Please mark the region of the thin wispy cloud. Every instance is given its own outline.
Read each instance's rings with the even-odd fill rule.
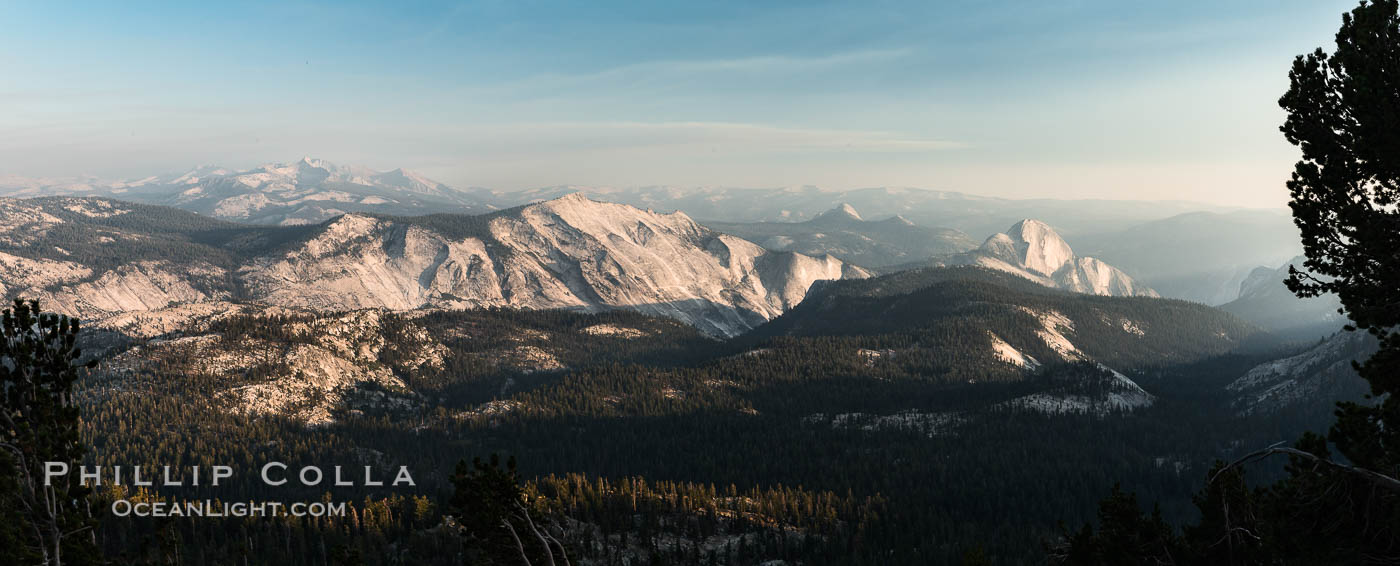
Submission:
[[[554,122],[516,124],[471,128],[461,132],[485,140],[478,149],[489,151],[512,147],[521,150],[548,148],[576,148],[583,150],[644,148],[648,149],[722,146],[727,151],[828,151],[832,150],[862,152],[919,152],[942,151],[966,148],[967,144],[955,141],[921,138],[893,132],[852,130],[793,128],[761,124],[713,122]]]
[[[674,85],[678,82],[716,84],[717,75],[787,75],[826,72],[842,67],[864,65],[879,62],[891,62],[911,54],[912,50],[908,48],[899,49],[861,50],[817,56],[801,56],[774,54],[722,59],[672,60],[649,61],[618,66],[595,71],[572,73],[539,73],[520,79],[498,82],[473,83],[463,90],[480,94],[524,93],[542,96],[566,95],[582,88],[613,89],[623,85],[634,87],[640,84]]]

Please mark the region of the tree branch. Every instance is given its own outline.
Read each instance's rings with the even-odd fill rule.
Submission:
[[[513,527],[508,520],[503,520],[502,523],[511,534],[517,546],[517,549],[525,566],[531,566],[531,565],[520,538]]]
[[[1210,477],[1207,483],[1212,484],[1218,476],[1226,471],[1252,461],[1260,460],[1271,456],[1280,454],[1304,458],[1321,465],[1352,474],[1376,485],[1396,493],[1400,493],[1400,480],[1368,469],[1343,464],[1294,448],[1282,446],[1282,442],[1248,454],[1223,467]]]
[[[549,566],[556,566],[552,548],[542,534],[540,529],[534,524],[526,508],[517,500],[516,505],[519,510],[521,515],[527,522],[531,530],[536,536],[545,549],[547,561]]]

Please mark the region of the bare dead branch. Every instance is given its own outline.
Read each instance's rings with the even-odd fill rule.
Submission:
[[[503,520],[502,523],[505,528],[510,532],[517,546],[517,549],[525,566],[531,566],[531,564],[526,553],[521,540],[513,526],[510,524],[509,520]]]
[[[530,528],[545,549],[548,566],[556,566],[553,550],[539,529],[532,520],[526,508],[517,500],[516,504],[521,516],[526,520]]]
[[[1282,442],[1248,454],[1223,467],[1210,477],[1207,483],[1212,485],[1218,476],[1226,471],[1250,462],[1281,454],[1303,458],[1323,466],[1349,473],[1395,493],[1400,493],[1400,480],[1371,470],[1339,463],[1302,450],[1284,446]]]

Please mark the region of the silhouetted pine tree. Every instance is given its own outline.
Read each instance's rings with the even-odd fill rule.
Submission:
[[[78,376],[80,351],[75,344],[79,329],[78,322],[65,316],[41,312],[38,302],[15,301],[13,307],[0,313],[0,389],[4,403],[0,416],[0,468],[5,471],[0,483],[0,562],[11,564],[36,563],[50,565],[91,563],[98,559],[93,532],[95,525],[89,506],[90,489],[78,484],[76,469],[85,451],[80,439],[78,410],[69,395]],[[65,465],[72,473],[46,482],[45,472],[48,461]]]

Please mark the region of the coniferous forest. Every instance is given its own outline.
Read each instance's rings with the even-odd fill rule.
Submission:
[[[106,554],[135,560],[216,563],[236,557],[319,565],[352,555],[368,563],[455,562],[465,543],[448,527],[456,466],[475,457],[512,458],[526,500],[576,559],[593,563],[750,563],[772,559],[808,563],[953,563],[982,556],[997,563],[1043,563],[1046,545],[1061,536],[1060,526],[1093,520],[1097,498],[1116,485],[1160,504],[1167,521],[1195,518],[1191,498],[1213,462],[1325,425],[1331,409],[1323,402],[1243,419],[1223,393],[1227,382],[1289,348],[1255,343],[1252,327],[1219,311],[1172,301],[1091,297],[1044,289],[995,273],[969,268],[895,275],[872,293],[869,282],[832,286],[807,304],[750,336],[720,342],[679,323],[630,313],[488,310],[381,316],[369,331],[386,339],[374,362],[402,376],[406,388],[363,387],[341,405],[332,424],[313,426],[286,417],[231,414],[218,406],[226,390],[287,374],[288,351],[316,340],[314,316],[241,315],[214,322],[205,337],[167,337],[125,347],[144,352],[137,362],[107,361],[75,386],[90,463],[109,466],[136,461],[187,466],[225,464],[251,473],[267,462],[373,468],[381,476],[407,465],[417,485],[407,489],[270,487],[248,476],[228,486],[141,489],[140,497],[179,499],[349,501],[350,517],[293,520],[180,518],[103,521],[97,541]],[[988,329],[1010,337],[1036,323],[1022,307],[1055,310],[1088,322],[1130,316],[1162,336],[1134,344],[1097,341],[1089,322],[1076,325],[1076,343],[1126,370],[1157,402],[1134,410],[1094,404],[1055,414],[1015,401],[1039,394],[1103,399],[1117,392],[1109,368],[1085,362],[1050,363],[1029,370],[1006,363],[988,349]],[[848,299],[861,309],[892,313],[879,332],[821,322],[844,319]],[[256,358],[244,374],[214,375],[198,366],[232,353]],[[425,336],[438,337],[447,350],[440,365],[409,367]],[[1224,331],[1239,337],[1228,343],[1195,343],[1187,337]],[[878,301],[931,305],[930,313],[873,305]],[[623,335],[583,332],[600,327],[631,330]],[[1281,470],[1266,466],[1251,472],[1269,480]],[[1049,349],[1028,352],[1038,359],[1056,359]],[[1331,393],[1360,397],[1356,387]],[[124,487],[106,498],[131,497]]]

